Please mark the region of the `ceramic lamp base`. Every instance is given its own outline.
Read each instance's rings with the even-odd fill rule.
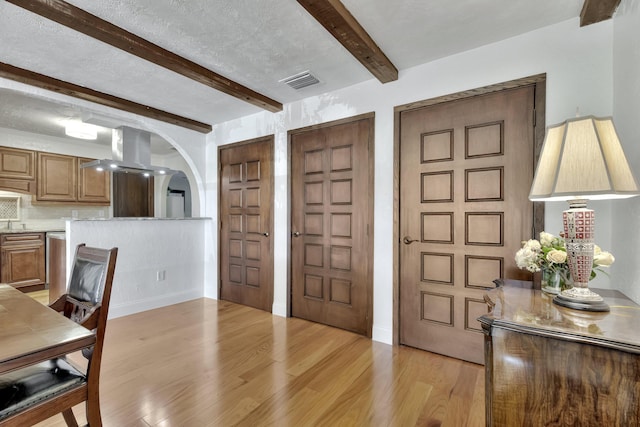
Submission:
[[[595,215],[593,210],[586,208],[586,200],[582,199],[569,200],[570,209],[563,212],[564,235],[567,254],[567,261],[574,287],[559,293],[553,300],[555,304],[573,309],[591,311],[609,311],[609,308],[601,296],[589,290],[588,285],[593,265],[594,247]]]

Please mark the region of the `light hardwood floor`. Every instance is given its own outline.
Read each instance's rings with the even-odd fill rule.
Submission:
[[[101,377],[101,402],[103,422],[106,426],[281,426],[484,426],[484,372],[481,366],[410,348],[385,345],[352,333],[299,319],[275,317],[265,312],[223,301],[200,299],[108,321]],[[37,426],[65,426],[61,414]],[[80,422],[84,416],[83,406],[73,409]]]

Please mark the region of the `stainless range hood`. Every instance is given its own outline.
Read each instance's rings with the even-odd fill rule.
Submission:
[[[166,167],[153,166],[150,159],[151,155],[150,144],[151,136],[149,132],[125,126],[123,126],[112,130],[112,160],[106,159],[91,161],[80,166],[83,168],[95,168],[99,170],[110,170],[114,172],[121,172],[141,174],[146,176],[157,175],[161,176],[174,174],[180,172]]]

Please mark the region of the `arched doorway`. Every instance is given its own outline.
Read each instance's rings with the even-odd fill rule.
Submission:
[[[167,190],[166,217],[169,218],[188,218],[192,217],[192,205],[190,184],[186,176],[182,171],[171,176]]]

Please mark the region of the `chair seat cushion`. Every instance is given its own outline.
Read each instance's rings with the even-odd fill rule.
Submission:
[[[57,358],[39,364],[0,375],[0,421],[42,401],[76,387],[86,381],[85,375],[71,365],[63,358]]]

